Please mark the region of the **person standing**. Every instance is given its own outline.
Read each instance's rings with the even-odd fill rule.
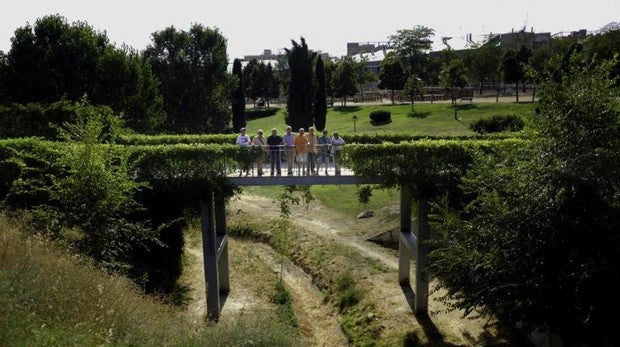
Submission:
[[[335,172],[336,176],[341,174],[340,161],[341,156],[340,155],[342,148],[345,144],[345,140],[340,137],[338,132],[334,132],[333,137],[331,142],[333,155],[334,159]]]
[[[287,163],[288,175],[292,175],[294,166],[295,158],[295,136],[292,132],[291,126],[287,126],[286,133],[283,137],[283,143],[285,150]]]
[[[317,153],[318,137],[315,135],[313,127],[309,127],[308,134],[306,135],[308,143],[308,150],[307,154],[308,158],[307,171],[309,175],[311,174],[315,175],[318,174],[318,171],[315,171],[317,163]]]
[[[267,139],[263,135],[263,131],[258,129],[257,135],[252,140],[252,146],[255,150],[254,152],[256,156],[255,161],[256,159],[258,177],[263,175],[263,165],[265,153],[267,150]]]
[[[251,160],[250,155],[249,146],[251,141],[249,135],[246,134],[246,128],[244,127],[240,129],[240,133],[236,139],[236,143],[239,147],[238,157],[237,157],[239,165],[239,176],[241,176],[243,171],[245,171],[247,177],[249,174],[249,168]]]
[[[318,152],[317,171],[317,175],[320,170],[320,163],[323,163],[325,167],[325,175],[329,175],[328,174],[329,154],[332,140],[328,135],[328,131],[323,129],[322,135],[318,139]]]
[[[294,142],[295,148],[296,158],[298,165],[298,174],[300,170],[302,175],[306,175],[307,173],[306,169],[308,145],[308,140],[305,134],[304,128],[300,128],[297,136],[295,137]]]
[[[270,135],[267,139],[267,143],[269,147],[270,155],[270,163],[271,173],[270,171],[271,176],[274,176],[274,166],[277,171],[277,176],[281,176],[281,164],[280,151],[280,147],[283,143],[283,139],[277,133],[277,129],[273,128]]]

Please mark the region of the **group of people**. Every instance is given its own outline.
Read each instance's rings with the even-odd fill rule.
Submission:
[[[288,175],[292,175],[295,169],[302,175],[319,175],[320,165],[324,166],[325,174],[328,175],[329,158],[333,158],[336,175],[340,175],[340,152],[345,143],[336,131],[331,138],[327,130],[323,130],[321,136],[316,135],[313,127],[309,128],[307,134],[304,128],[300,128],[296,136],[293,132],[291,126],[287,126],[285,136],[279,136],[276,128],[272,129],[270,137],[264,137],[263,130],[258,130],[257,135],[252,138],[246,133],[246,129],[242,127],[235,143],[243,149],[255,148],[259,150],[255,158],[259,177],[263,175],[263,165],[265,154],[269,153],[271,176],[282,176],[281,163],[283,154],[287,163]],[[249,176],[249,166],[241,164],[240,176],[244,169]]]

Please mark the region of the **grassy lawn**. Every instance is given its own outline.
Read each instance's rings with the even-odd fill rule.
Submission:
[[[487,102],[475,103],[458,103],[458,114],[459,120],[454,120],[454,107],[449,103],[421,103],[414,106],[415,113],[411,114],[411,105],[407,104],[401,105],[370,105],[339,107],[332,107],[328,109],[327,120],[327,128],[331,132],[337,130],[344,134],[353,132],[354,128],[352,116],[357,115],[356,132],[397,131],[431,134],[467,134],[472,133],[468,128],[469,124],[479,119],[498,114],[516,113],[525,116],[533,111],[534,103],[526,103],[503,102],[497,103]],[[268,130],[274,128],[278,129],[283,134],[285,125],[284,118],[285,105],[281,105],[280,111],[273,116],[250,120],[247,125],[249,134],[254,135],[258,129]],[[391,123],[380,125],[374,125],[370,123],[369,115],[373,110],[383,109],[391,111],[392,119]]]
[[[377,189],[372,192],[372,196],[366,206],[360,203],[358,197],[358,187],[351,185],[316,185],[311,187],[311,192],[314,198],[321,204],[331,209],[352,217],[365,210],[376,210],[382,207],[399,203],[400,196],[398,191],[394,189],[384,190]],[[256,187],[244,187],[243,190],[248,193],[275,199],[276,200],[284,191],[284,187],[280,186],[258,186]]]

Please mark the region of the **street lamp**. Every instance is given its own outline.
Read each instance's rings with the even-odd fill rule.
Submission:
[[[352,118],[353,119],[354,127],[354,132],[356,132],[356,122],[358,117],[357,117],[355,113]]]

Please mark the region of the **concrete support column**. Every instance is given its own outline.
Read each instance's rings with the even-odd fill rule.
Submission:
[[[400,185],[400,229],[401,233],[411,233],[411,191],[409,186],[405,185]],[[410,260],[412,256],[410,251],[403,241],[402,237],[399,237],[399,283],[404,284],[408,284],[410,281]]]
[[[219,283],[217,253],[217,242],[215,225],[214,204],[214,200],[213,191],[209,191],[206,196],[201,202],[201,225],[203,249],[205,278],[207,285],[207,312],[210,320],[218,320],[220,315],[220,308]]]
[[[230,290],[229,267],[228,252],[228,247],[226,217],[226,203],[224,195],[222,191],[216,189],[215,194],[215,222],[216,234],[218,241],[222,240],[223,244],[219,250],[218,268],[219,280],[219,293],[228,293]]]
[[[429,247],[427,242],[430,237],[430,229],[428,223],[428,215],[430,210],[430,206],[427,200],[423,199],[419,199],[417,203],[415,225],[414,229],[417,233],[417,237],[418,241],[417,245],[418,249],[416,253],[415,294],[415,301],[414,305],[415,315],[428,315],[429,278],[427,270],[427,258]]]

